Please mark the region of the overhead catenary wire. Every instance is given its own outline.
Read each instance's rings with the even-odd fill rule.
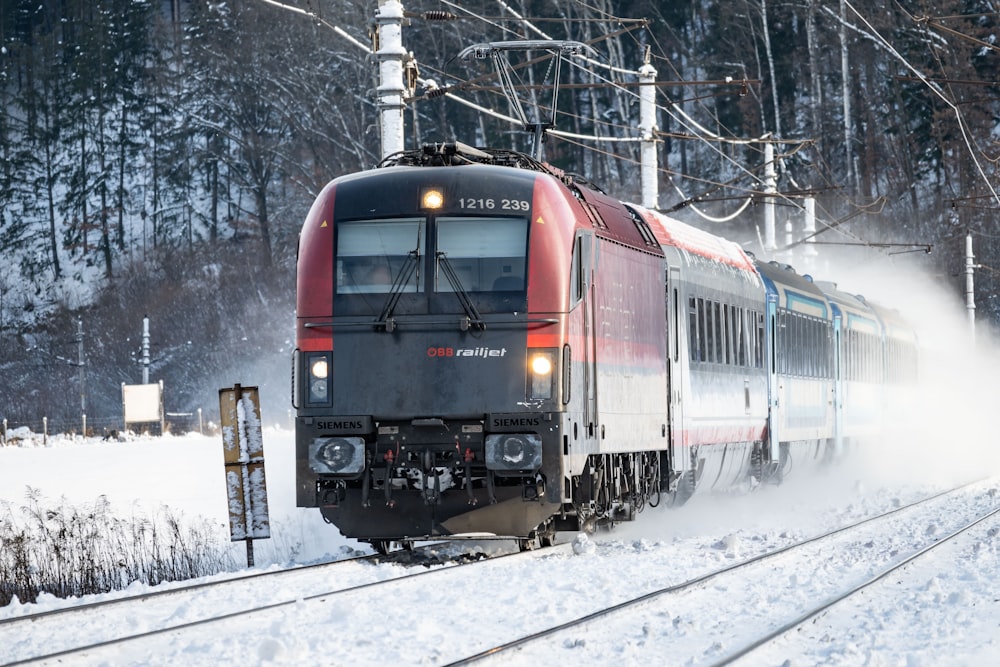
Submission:
[[[704,142],[738,170],[759,182],[759,178],[752,172],[720,150],[717,146],[712,145],[711,141],[741,145],[760,144],[763,139],[729,138],[715,133],[701,125],[672,101],[668,107],[657,104],[657,108],[665,112],[691,133],[691,138]],[[680,188],[672,177],[669,182],[687,204],[687,208],[700,217],[710,222],[719,223],[731,221],[740,215],[760,194],[758,190],[753,190],[745,199],[734,213],[723,217],[710,215],[694,204],[697,198],[688,197]],[[643,137],[598,137],[568,133],[557,130],[549,130],[549,134],[565,139],[572,138],[589,142],[601,141],[618,143],[643,141]],[[619,82],[608,79],[592,70],[585,70],[586,73],[607,85],[634,97],[639,97],[636,93],[625,89]],[[532,28],[535,33],[546,38],[551,38],[545,33],[537,29],[515,12],[516,17]],[[636,161],[605,151],[597,151],[603,154],[628,163]],[[660,173],[687,178],[691,177],[657,167]],[[475,16],[475,13],[444,0],[449,5]],[[731,184],[709,182],[721,187],[736,187]],[[827,229],[833,229],[837,225],[827,225],[823,220],[818,221]],[[579,67],[578,58],[570,61],[571,66]],[[783,198],[781,192],[769,196]],[[635,73],[631,70],[622,70],[618,67],[618,71]],[[788,200],[792,205],[801,208],[797,203]],[[772,140],[776,143],[789,143],[779,140]],[[807,144],[809,141],[791,143]],[[629,126],[627,130],[635,130]]]
[[[761,138],[752,139],[728,137],[713,132],[699,123],[672,100],[666,105],[657,103],[657,107],[690,133],[690,138],[704,143],[737,171],[759,184],[759,178],[749,169],[719,149],[713,142],[737,145],[752,145],[761,143]],[[521,124],[520,120],[463,98],[447,89],[438,87],[434,81],[417,77],[417,82],[431,91],[452,101],[499,120],[517,125]],[[371,54],[371,47],[315,13],[277,0],[261,0],[262,2],[307,16],[326,26],[357,48]],[[591,143],[636,143],[644,140],[638,136],[593,136],[553,129],[548,133],[571,143],[582,142]],[[637,93],[628,90],[622,84],[585,67],[576,58],[567,60],[571,66],[579,68],[595,79],[632,97],[638,97]],[[759,190],[749,189],[749,195],[734,214],[723,217],[711,216],[689,203],[690,210],[707,220],[715,222],[730,220],[739,215],[760,194]],[[720,187],[739,189],[733,182],[723,183],[693,177],[658,166],[659,173]],[[442,0],[443,4],[464,12],[478,20],[482,20],[503,31],[518,34],[508,28],[446,0]],[[538,35],[550,38],[545,32],[539,29],[501,0],[500,4],[528,29]],[[638,75],[635,71],[588,59],[588,63],[616,73]],[[696,202],[700,197],[686,197],[672,177],[671,185],[688,202]],[[635,131],[634,127],[608,123],[603,123],[622,132]],[[597,151],[619,160],[636,162],[621,155],[605,151]],[[767,195],[781,199],[785,196],[780,192]],[[589,150],[597,149],[582,143],[579,146]],[[613,35],[604,35],[593,42],[609,38]],[[613,34],[628,33],[630,29],[623,29]],[[606,20],[625,21],[615,16]],[[771,139],[776,143],[788,143],[779,139]],[[791,205],[798,206],[792,199],[786,199]],[[826,227],[825,221],[817,220]],[[603,122],[593,118],[593,122]]]
[[[520,22],[529,30],[544,39],[552,40],[553,38],[545,32],[538,28],[528,19],[515,10],[503,0],[495,0],[503,9],[510,13],[513,18]],[[579,56],[582,60],[598,67],[604,68],[616,73],[638,76],[638,72],[634,70],[616,67],[611,64],[592,59],[586,56]],[[505,31],[517,34],[511,30],[468,9],[448,0],[441,0],[442,4],[464,12],[475,18],[485,21]],[[645,25],[645,21],[641,19],[632,19],[631,21]],[[606,20],[624,21],[624,20],[615,18]]]
[[[261,2],[307,16],[319,22],[333,30],[352,44],[370,54],[372,50],[370,46],[354,38],[340,27],[329,22],[314,12],[274,0],[261,0]],[[445,97],[496,118],[516,124],[522,123],[520,120],[465,100],[450,92],[444,92]],[[554,130],[549,133],[557,136],[588,141],[619,142],[634,142],[641,141],[641,137],[596,137]],[[537,28],[533,24],[511,8],[503,0],[498,0],[502,6],[534,32],[546,39],[552,39],[544,32]],[[510,30],[469,10],[447,0],[442,0],[443,4],[464,12],[480,20],[485,20],[501,30]],[[729,141],[736,143],[752,143],[758,140],[729,140],[713,133],[690,119],[695,128],[716,140]],[[605,83],[635,97],[638,95],[625,89],[612,79],[602,79]],[[610,68],[614,71],[637,75],[636,71],[619,68]],[[429,80],[417,78],[420,85],[429,84]],[[670,108],[657,105],[659,109],[671,114]],[[603,78],[589,70],[584,70],[600,79]],[[598,65],[607,66],[602,63],[588,59]],[[693,133],[700,141],[705,138]],[[431,84],[430,89],[434,90],[438,86]],[[572,59],[571,64],[577,65]],[[724,153],[719,153],[728,158]],[[733,164],[737,163],[730,159]]]

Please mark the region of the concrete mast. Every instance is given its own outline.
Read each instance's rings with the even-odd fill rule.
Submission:
[[[404,96],[405,90],[403,68],[403,61],[407,53],[403,46],[401,33],[404,16],[403,5],[397,0],[380,0],[376,17],[377,29],[376,57],[379,63],[378,109],[380,120],[381,144],[381,157],[384,158],[394,153],[404,150]]]
[[[658,209],[658,167],[655,132],[657,128],[656,121],[655,88],[654,83],[658,72],[650,63],[647,49],[644,65],[639,69],[640,93],[640,134],[642,139],[641,152],[641,202],[644,207],[651,209]]]

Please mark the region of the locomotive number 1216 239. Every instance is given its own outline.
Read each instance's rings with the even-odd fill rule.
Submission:
[[[502,199],[484,198],[459,198],[459,207],[468,210],[495,210],[526,211],[530,210],[530,202],[527,200],[500,198]]]

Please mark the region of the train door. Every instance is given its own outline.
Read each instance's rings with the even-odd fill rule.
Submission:
[[[777,361],[778,341],[777,308],[777,294],[769,292],[767,296],[766,307],[765,363],[768,380],[768,409],[767,428],[768,446],[770,453],[770,461],[777,463],[780,459],[779,443],[781,434],[779,432],[781,406],[779,399],[783,389],[778,384]]]
[[[590,439],[595,436],[598,425],[597,394],[597,325],[597,317],[596,290],[594,282],[594,237],[588,233],[580,237],[582,256],[581,268],[584,282],[583,303],[584,315],[584,412],[585,438]]]
[[[683,419],[682,388],[687,384],[685,379],[687,353],[682,347],[685,320],[680,293],[680,272],[678,267],[668,267],[666,283],[667,315],[667,375],[668,409],[667,420],[670,463],[670,469],[680,472],[687,468],[688,457],[683,456],[683,443],[681,438]]]
[[[833,309],[834,316],[833,321],[834,386],[834,454],[840,456],[844,450],[844,438],[843,434],[844,420],[844,375],[842,339],[843,333],[842,329],[843,319],[838,308],[834,304]]]

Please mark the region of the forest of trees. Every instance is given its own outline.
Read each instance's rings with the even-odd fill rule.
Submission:
[[[3,0],[0,17],[0,418],[74,420],[82,406],[70,343],[80,320],[85,324],[87,411],[102,417],[120,414],[120,383],[137,381],[136,352],[143,313],[154,322],[154,378],[164,378],[174,410],[212,409],[219,383],[255,383],[251,370],[270,377],[283,411],[292,334],[294,265],[298,230],[315,194],[334,177],[378,164],[377,62],[369,55],[378,0]],[[599,57],[563,68],[556,127],[577,136],[636,138],[638,121],[636,72],[646,59],[656,68],[661,210],[740,241],[756,252],[763,206],[751,206],[726,225],[704,221],[696,212],[725,218],[749,200],[763,202],[764,144],[770,142],[778,159],[779,223],[801,217],[803,195],[814,196],[822,241],[907,249],[934,246],[934,268],[960,292],[965,234],[975,235],[978,316],[984,324],[1000,322],[994,267],[1000,268],[999,231],[995,225],[1000,85],[996,80],[998,15],[986,1],[710,0],[475,0],[471,2],[408,0],[403,38],[415,66],[405,118],[407,146],[450,140],[528,149],[531,141],[519,128],[474,107],[511,112],[487,66],[455,57],[473,43],[517,39],[571,39],[591,44]],[[550,138],[544,158],[626,199],[638,200],[638,143]],[[543,99],[544,68],[519,69],[527,99]]]

